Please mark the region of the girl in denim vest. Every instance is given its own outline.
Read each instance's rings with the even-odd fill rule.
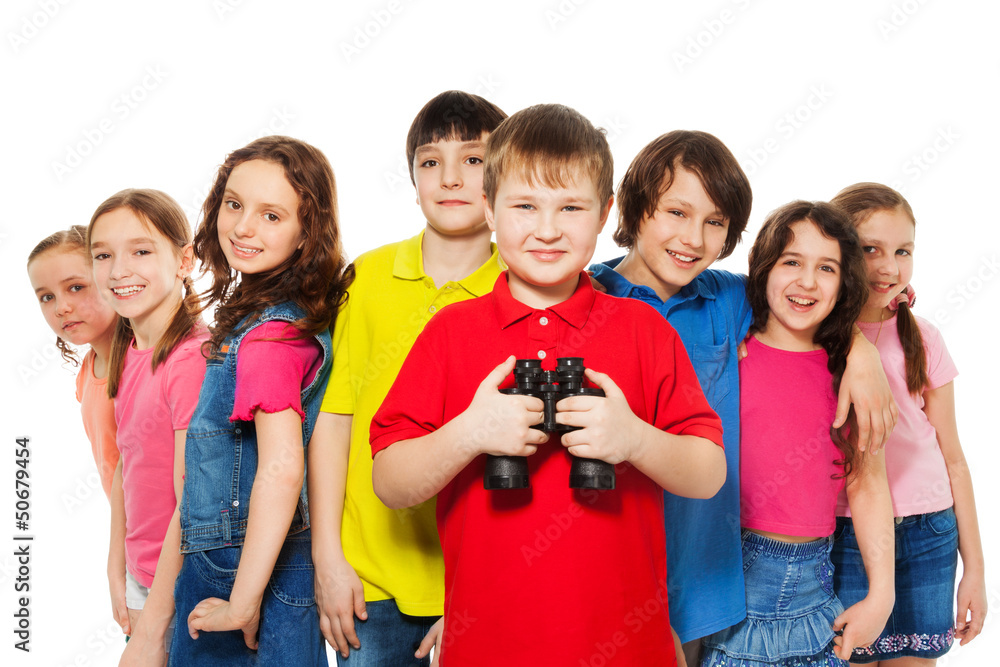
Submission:
[[[207,304],[218,304],[207,350],[208,358],[205,382],[185,441],[186,473],[178,523],[183,562],[174,585],[162,591],[164,607],[176,605],[177,620],[169,658],[170,665],[327,665],[315,604],[307,496],[304,486],[306,451],[331,366],[330,328],[349,281],[338,230],[334,174],[324,155],[314,147],[292,138],[264,137],[230,154],[220,169],[203,209],[203,221],[195,236],[195,252],[213,276]]]
[[[908,202],[896,190],[877,183],[858,183],[842,190],[831,202],[849,214],[859,234],[867,262],[870,296],[857,323],[865,335],[876,345],[902,417],[886,445],[885,458],[895,519],[896,569],[896,597],[890,620],[872,646],[855,650],[850,662],[898,667],[933,664],[958,638],[963,645],[976,637],[982,630],[987,610],[983,554],[970,471],[960,444],[956,422],[953,380],[958,373],[939,331],[929,322],[911,314],[915,220]],[[869,587],[850,510],[843,496],[838,503],[838,528],[832,554],[837,594],[847,605],[865,596]],[[961,555],[964,571],[956,593],[957,555]]]
[[[145,603],[156,578],[179,567],[177,534],[168,530],[182,492],[184,437],[194,410],[205,370],[201,347],[208,333],[199,317],[200,307],[191,283],[193,260],[190,228],[182,208],[164,192],[131,188],[115,194],[100,205],[93,215],[87,233],[95,284],[120,317],[114,331],[108,365],[107,394],[113,397],[120,457],[112,485],[111,502],[112,518],[108,576],[116,619],[130,635],[141,634],[154,620],[169,623],[172,613],[158,618],[155,608],[147,619]],[[167,651],[165,631],[151,640],[159,652]],[[127,624],[122,622],[119,608],[127,606]]]

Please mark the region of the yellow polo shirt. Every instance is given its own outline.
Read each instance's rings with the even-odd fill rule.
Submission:
[[[363,582],[367,602],[393,598],[403,613],[420,617],[443,614],[444,568],[436,524],[434,498],[417,506],[400,510],[390,510],[374,495],[369,431],[371,420],[391,387],[415,339],[432,316],[446,305],[488,294],[504,267],[494,243],[490,259],[466,278],[437,287],[422,268],[422,232],[415,237],[367,252],[355,260],[356,278],[350,288],[348,301],[336,319],[333,369],[321,409],[330,413],[353,414],[346,492],[341,537],[344,554]]]

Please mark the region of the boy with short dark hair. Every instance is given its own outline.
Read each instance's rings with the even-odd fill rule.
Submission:
[[[722,420],[727,468],[726,481],[719,493],[710,499],[696,500],[665,493],[665,522],[667,527],[668,585],[672,625],[681,639],[688,665],[700,665],[701,638],[739,622],[746,616],[742,552],[740,538],[739,471],[740,414],[737,345],[745,336],[753,316],[746,295],[746,277],[708,267],[731,254],[738,243],[749,219],[752,201],[751,186],[734,155],[719,139],[705,132],[678,130],[662,135],[643,148],[630,165],[618,189],[619,224],[613,239],[629,253],[621,258],[592,266],[593,275],[611,295],[636,299],[652,306],[674,327],[683,340],[708,401]],[[845,415],[852,399],[858,407],[859,423],[883,430],[882,410],[892,403],[876,351],[860,340],[844,377],[838,415]],[[881,432],[871,437],[876,448],[882,440]],[[893,419],[884,421],[890,431]]]
[[[485,219],[482,197],[482,166],[487,135],[505,118],[504,112],[484,98],[459,91],[447,91],[430,100],[416,116],[407,135],[406,152],[418,201],[427,223],[416,237],[365,253],[355,261],[356,276],[334,329],[334,366],[311,446],[308,471],[317,598],[323,634],[339,653],[338,662],[350,656],[350,666],[412,664],[414,650],[443,611],[443,567],[432,502],[404,511],[389,510],[374,496],[368,438],[370,422],[421,329],[445,305],[488,293],[502,268]],[[427,664],[425,649],[418,664]]]
[[[605,136],[577,112],[559,105],[537,105],[513,115],[490,136],[484,180],[487,219],[509,270],[499,277],[490,295],[452,306],[429,323],[418,339],[371,426],[375,492],[391,507],[407,507],[437,496],[438,525],[445,561],[446,604],[442,660],[451,665],[564,664],[676,664],[667,611],[662,489],[700,498],[714,495],[726,475],[719,420],[707,405],[679,338],[662,317],[645,305],[595,292],[583,270],[591,258],[612,203],[612,159]],[[605,392],[605,396],[572,396],[557,403],[556,422],[579,430],[552,436],[530,427],[543,421],[543,402],[535,396],[503,394],[516,359],[539,359],[548,370],[562,357],[583,357],[587,379]],[[485,455],[526,456],[530,488],[484,490]],[[616,463],[616,489],[606,490],[568,488],[573,457]]]

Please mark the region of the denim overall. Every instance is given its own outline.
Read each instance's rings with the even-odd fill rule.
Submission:
[[[185,556],[175,587],[177,622],[170,653],[170,665],[205,664],[249,665],[328,665],[315,606],[307,493],[305,483],[289,529],[261,603],[258,651],[247,649],[241,631],[201,633],[196,641],[188,635],[186,619],[194,606],[209,596],[229,600],[246,534],[251,491],[257,469],[257,445],[254,421],[230,421],[235,399],[237,355],[245,335],[262,323],[273,320],[292,322],[305,315],[295,304],[285,303],[269,308],[251,323],[241,322],[208,362],[198,404],[188,427],[185,451],[185,482],[180,509],[181,525],[181,551]],[[315,337],[323,348],[323,364],[310,384],[301,390],[301,403],[306,416],[302,424],[303,447],[309,443],[331,370],[331,337],[327,329]]]

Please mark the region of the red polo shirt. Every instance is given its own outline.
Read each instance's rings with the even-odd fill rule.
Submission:
[[[529,459],[530,489],[485,491],[483,487],[485,456],[477,457],[437,495],[438,528],[445,560],[445,631],[441,665],[671,665],[675,662],[666,602],[666,572],[662,489],[629,464],[618,465],[615,491],[571,490],[568,485],[571,456],[553,439]],[[445,307],[420,334],[371,426],[372,455],[396,442],[426,435],[466,410],[482,379],[508,356],[542,359],[543,369],[554,369],[557,357],[582,356],[586,366],[608,374],[622,390],[636,416],[670,433],[705,437],[722,446],[721,423],[707,403],[678,335],[653,308],[636,300],[615,298],[595,291],[585,273],[571,298],[546,310],[535,310],[511,297],[504,272],[490,295]]]

